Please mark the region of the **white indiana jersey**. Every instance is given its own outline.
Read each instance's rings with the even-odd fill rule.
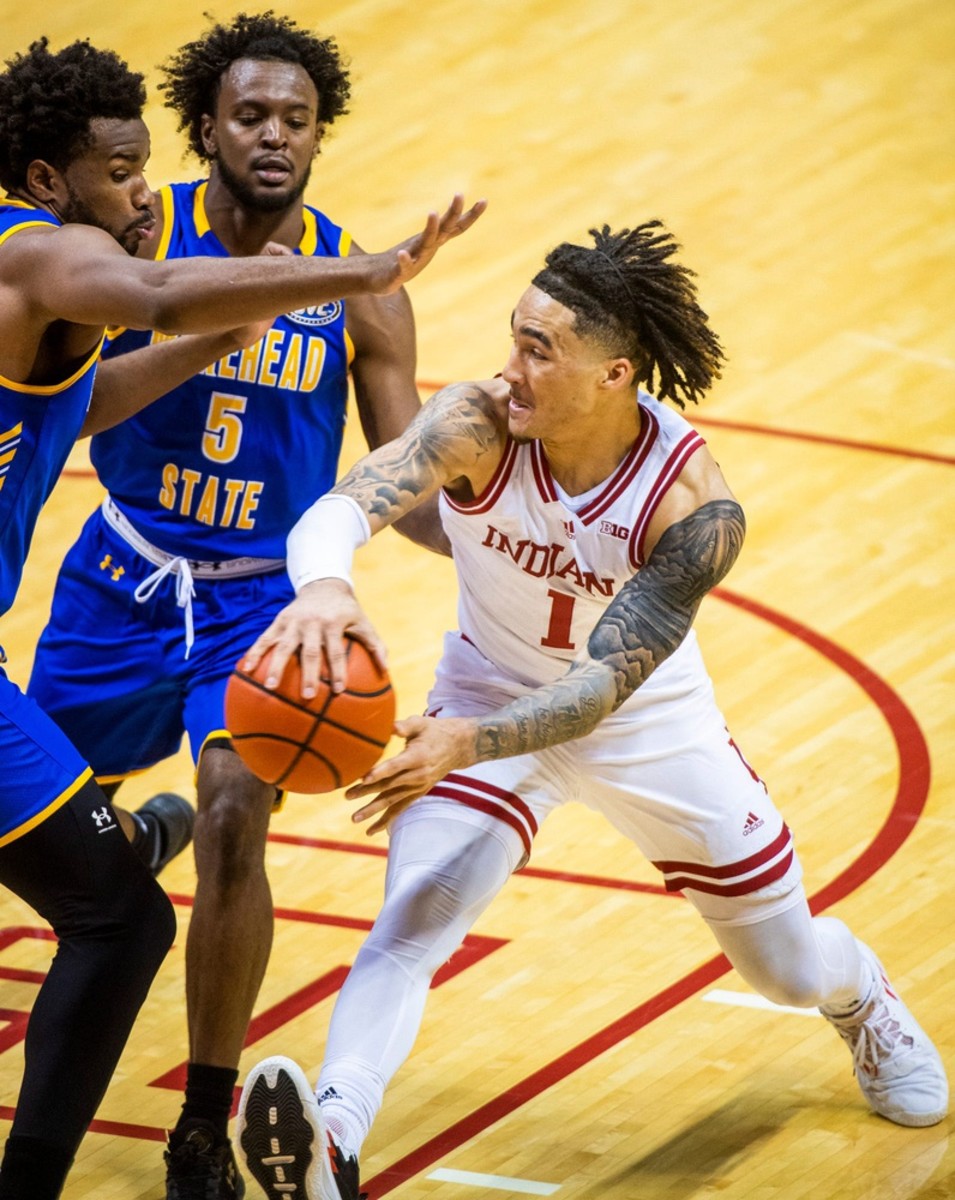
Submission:
[[[704,441],[686,420],[651,396],[640,391],[641,429],[635,444],[609,478],[580,498],[562,497],[539,440],[520,445],[509,439],[493,479],[478,498],[463,504],[442,493],[440,499],[441,520],[452,544],[459,585],[458,621],[461,633],[507,676],[534,687],[565,675],[569,663],[586,647],[590,633],[620,588],[642,566],[647,528],[666,492]],[[679,651],[656,670],[648,682],[660,687],[681,656]]]

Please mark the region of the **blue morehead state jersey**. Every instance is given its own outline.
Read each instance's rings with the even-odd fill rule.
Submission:
[[[335,483],[345,421],[348,367],[354,352],[345,329],[344,304],[336,302],[281,315],[255,346],[228,355],[130,419],[92,439],[91,458],[101,480],[120,509],[147,540],[167,552],[203,562],[248,557],[284,559],[286,536],[304,510]],[[165,221],[157,258],[227,257],[227,251],[209,227],[204,208],[206,181],[169,185],[160,191]],[[305,231],[296,253],[326,257],[346,256],[351,237],[317,210],[305,206]],[[163,337],[158,333],[111,329],[103,356],[125,353]]]
[[[62,470],[88,410],[100,347],[98,343],[86,360],[61,382],[42,386],[17,383],[0,376],[0,614],[9,610],[15,597],[39,513]],[[21,229],[40,224],[60,225],[59,221],[48,212],[18,201],[0,201],[0,244]]]

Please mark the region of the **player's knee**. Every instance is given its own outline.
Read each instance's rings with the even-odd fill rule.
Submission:
[[[204,879],[213,876],[225,886],[234,885],[251,872],[263,870],[268,821],[252,798],[243,790],[219,790],[207,798],[201,797],[193,834],[197,871]]]
[[[765,998],[778,1005],[799,1008],[815,1008],[822,1002],[823,996],[822,980],[819,973],[806,965],[773,963],[773,969],[761,971],[759,979],[749,978],[748,982],[760,992]]]
[[[177,923],[173,906],[165,892],[155,879],[146,874],[138,894],[135,898],[134,937],[138,955],[146,970],[155,973],[171,947],[177,931]]]
[[[87,947],[97,946],[97,953],[113,964],[111,969],[122,974],[124,978],[141,978],[148,983],[161,964],[172,944],[176,933],[176,919],[172,904],[162,888],[137,859],[129,859],[128,866],[109,878],[109,886],[103,886],[103,880],[94,880],[86,890],[72,894],[68,907],[62,907],[52,925],[62,945],[73,945],[81,955],[88,953]]]
[[[398,884],[390,887],[383,908],[367,940],[368,951],[385,955],[409,975],[431,977],[459,946],[468,932],[473,919],[466,888],[462,889],[460,873],[433,866],[427,870],[404,873]]]

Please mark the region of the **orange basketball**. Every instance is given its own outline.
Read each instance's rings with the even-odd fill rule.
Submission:
[[[240,661],[229,680],[225,696],[225,720],[237,753],[256,776],[281,788],[307,794],[328,792],[350,784],[362,776],[381,756],[389,740],[395,716],[395,697],[389,676],[376,665],[364,644],[346,637],[346,690],[332,694],[324,659],[317,694],[306,701],[300,694],[300,658],[291,657],[275,690],[265,689],[271,651],[266,654],[252,673],[242,671]]]

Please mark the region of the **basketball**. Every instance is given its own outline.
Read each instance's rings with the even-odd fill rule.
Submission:
[[[236,751],[255,776],[282,789],[308,794],[330,792],[358,780],[380,758],[390,738],[395,715],[395,696],[388,674],[377,666],[366,647],[357,640],[346,636],[346,690],[333,694],[324,658],[316,696],[306,700],[300,693],[300,662],[297,654],[288,661],[278,686],[272,691],[265,689],[271,652],[266,653],[253,672],[246,674],[238,663],[229,680],[225,697],[225,720]]]

